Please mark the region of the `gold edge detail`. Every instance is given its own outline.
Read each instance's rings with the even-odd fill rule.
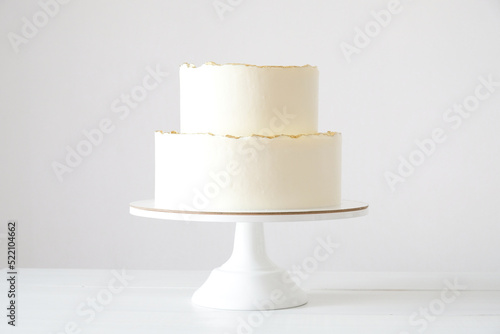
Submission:
[[[275,138],[280,137],[299,138],[305,136],[334,136],[337,134],[342,135],[338,132],[329,131],[320,133],[304,134],[293,135],[285,134],[280,134],[272,136],[261,135],[259,134],[254,134],[247,136],[220,135],[215,134],[211,133],[180,133],[176,131],[165,132],[161,130],[157,130],[156,133],[164,134],[168,134],[191,135],[207,135],[217,137],[223,137],[235,139],[254,137],[266,138],[271,139]]]
[[[166,209],[152,208],[148,208],[130,205],[130,207],[141,210],[147,211],[160,212],[182,214],[189,214],[212,215],[239,215],[243,216],[247,215],[262,215],[260,216],[269,215],[298,215],[317,214],[340,213],[345,213],[349,212],[362,211],[368,209],[369,205],[361,207],[342,209],[318,210],[303,211],[273,212],[214,212],[192,211],[172,210]]]
[[[206,65],[209,66],[222,66],[231,65],[251,67],[258,68],[312,68],[317,69],[317,66],[307,64],[305,65],[292,65],[288,66],[272,65],[257,65],[241,63],[228,63],[220,64],[213,62],[207,62],[202,65],[197,67],[197,66],[191,63],[185,63],[181,64],[180,67],[195,68],[200,68]]]

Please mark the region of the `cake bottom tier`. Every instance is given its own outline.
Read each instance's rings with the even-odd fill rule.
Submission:
[[[243,137],[224,136],[208,134],[187,134],[169,133],[158,131],[155,135],[155,204],[158,208],[181,211],[224,212],[248,212],[319,209],[341,204],[341,134],[333,132],[294,136],[283,135],[272,137],[251,136]]]

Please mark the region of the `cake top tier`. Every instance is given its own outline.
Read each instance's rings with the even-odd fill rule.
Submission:
[[[254,134],[271,135],[283,134],[294,135],[312,133],[317,132],[318,97],[318,69],[314,66],[262,66],[243,64],[225,64],[221,65],[209,62],[199,67],[189,64],[183,64],[180,68],[180,108],[181,132],[188,133],[211,133],[223,135],[245,136]]]

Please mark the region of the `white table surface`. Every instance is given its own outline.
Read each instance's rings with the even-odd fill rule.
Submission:
[[[130,278],[125,280],[127,286],[120,292],[110,293],[108,286],[110,282],[116,287],[120,285],[115,278],[119,270],[20,269],[19,273],[18,294],[18,327],[14,329],[6,325],[5,310],[1,318],[0,333],[218,333],[382,333],[386,334],[419,333],[500,333],[500,274],[490,274],[330,273],[316,273],[304,285],[309,293],[309,303],[302,307],[273,311],[229,311],[201,308],[191,304],[190,296],[205,279],[209,272],[124,271]],[[444,288],[444,280],[452,281],[458,278],[459,283],[466,285],[453,302],[446,304],[444,309],[433,315],[427,320],[418,314],[420,309],[428,309],[438,301]],[[108,304],[96,304],[103,309],[95,312],[95,317],[91,319],[89,301],[98,296]],[[5,276],[7,271],[1,270],[0,292],[4,305],[7,305]],[[101,298],[111,296],[108,300]]]

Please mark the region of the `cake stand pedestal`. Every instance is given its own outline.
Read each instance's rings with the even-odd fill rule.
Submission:
[[[267,255],[265,245],[263,223],[281,222],[329,220],[352,218],[366,215],[368,211],[368,204],[352,201],[344,201],[338,206],[316,210],[300,211],[247,212],[235,213],[211,212],[188,212],[163,209],[155,206],[154,200],[147,200],[130,203],[130,213],[137,216],[151,218],[179,221],[220,222],[231,222],[236,224],[233,252],[230,258],[221,266],[213,270],[207,280],[194,294],[192,298],[193,303],[202,306],[211,308],[237,310],[269,310],[295,307],[307,303],[307,294],[297,286],[286,271],[280,268],[271,261]]]

